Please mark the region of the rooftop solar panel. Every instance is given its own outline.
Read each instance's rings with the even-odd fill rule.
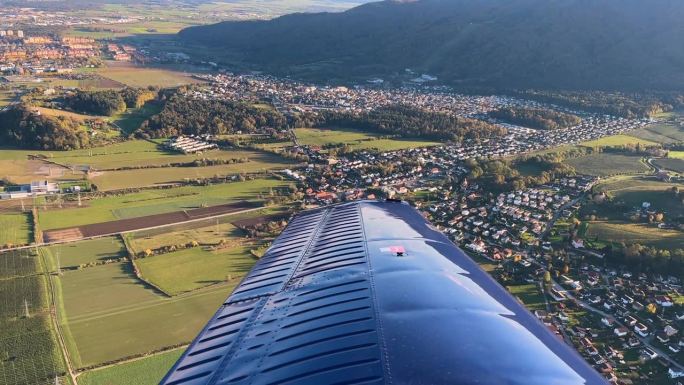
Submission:
[[[364,201],[332,206],[303,213],[295,217],[214,316],[163,380],[162,385],[267,384],[462,384],[552,385],[607,384],[605,380],[572,349],[551,332],[442,234],[431,227],[418,212],[405,203]]]

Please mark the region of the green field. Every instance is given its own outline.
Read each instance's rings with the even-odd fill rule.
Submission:
[[[574,158],[568,158],[565,162],[576,169],[577,173],[599,176],[605,176],[623,174],[632,174],[648,172],[651,169],[643,162],[641,157],[609,153],[598,153]]]
[[[251,268],[255,262],[255,258],[249,253],[249,247],[241,246],[214,252],[206,250],[201,247],[196,247],[136,260],[135,262],[141,272],[142,277],[172,296],[210,285],[226,282],[230,288],[234,287]]]
[[[191,226],[184,230],[152,234],[146,233],[135,234],[130,237],[130,243],[133,250],[137,253],[142,252],[148,249],[156,249],[164,246],[179,245],[185,245],[195,241],[202,245],[213,245],[218,244],[221,240],[226,241],[233,241],[238,240],[243,235],[241,231],[231,224],[224,221],[227,217],[229,220],[232,216],[223,217],[223,219],[216,224],[198,228]]]
[[[684,173],[684,158],[665,158],[663,159],[659,159],[655,160],[655,164],[662,168],[673,171],[679,173]]]
[[[168,371],[183,353],[184,349],[176,349],[166,352],[157,354],[137,360],[101,369],[86,372],[78,377],[78,381],[79,385],[120,385],[124,384],[147,385],[157,385]]]
[[[0,214],[0,246],[11,244],[15,245],[28,244],[31,242],[32,234],[32,227],[29,215],[24,213],[8,213],[6,214]]]
[[[684,151],[669,151],[668,156],[668,158],[675,159],[684,159]]]
[[[684,129],[681,127],[673,123],[666,122],[664,123],[659,123],[635,130],[631,132],[631,135],[646,140],[661,143],[672,143],[684,141]]]
[[[318,146],[322,147],[328,145],[340,145],[344,144],[348,145],[354,149],[377,149],[383,151],[388,151],[401,149],[432,146],[439,145],[440,143],[428,141],[416,140],[394,139],[380,139],[379,135],[352,130],[344,129],[298,128],[294,130],[299,143],[303,145]]]
[[[98,170],[102,170],[129,167],[152,166],[167,165],[173,163],[186,163],[201,159],[220,159],[225,160],[246,158],[255,162],[267,163],[271,162],[282,163],[286,161],[271,155],[258,152],[238,149],[230,150],[215,150],[199,154],[183,154],[166,150],[161,146],[162,140],[130,140],[101,147],[90,149],[66,151],[51,151],[21,150],[6,148],[0,148],[0,168],[5,164],[1,161],[26,161],[29,154],[44,156],[54,162],[69,166],[81,166],[86,165]]]
[[[667,249],[671,250],[684,247],[684,235],[681,231],[660,229],[654,225],[650,225],[638,223],[632,223],[620,221],[612,221],[610,222],[593,222],[589,223],[585,236],[589,240],[595,239],[619,243],[631,244],[636,243],[643,245],[653,246],[662,249]]]
[[[248,162],[202,167],[178,167],[150,168],[116,171],[106,171],[90,178],[91,182],[97,185],[99,190],[104,191],[128,188],[137,188],[203,178],[209,178],[217,176],[223,177],[243,173],[261,172],[289,167],[293,164],[278,156],[265,153],[252,153],[234,152],[232,156],[251,155]]]
[[[529,309],[533,311],[536,310],[545,310],[545,305],[544,298],[537,285],[533,284],[526,284],[524,285],[519,285],[507,286],[507,288],[511,294],[520,299],[525,305]]]
[[[171,189],[149,190],[118,196],[111,196],[88,201],[84,207],[41,211],[39,216],[41,226],[43,230],[77,226],[87,224],[105,222],[125,218],[129,218],[184,210],[201,207],[228,203],[246,199],[253,200],[261,193],[266,193],[272,188],[284,187],[286,183],[276,180],[257,179],[252,181],[237,182],[207,186],[189,186]]]
[[[98,70],[99,75],[105,77],[132,87],[146,87],[150,86],[161,87],[175,87],[183,85],[200,83],[200,81],[193,78],[190,74],[182,72],[165,69],[141,67],[127,63],[108,62],[107,66]]]
[[[76,268],[83,264],[96,263],[119,258],[127,256],[125,247],[119,238],[115,237],[108,237],[72,243],[60,244],[43,248],[42,250],[47,259],[48,267],[50,271],[56,270],[58,256],[61,268]]]
[[[172,298],[162,296],[134,277],[130,264],[115,263],[76,271],[67,271],[60,277],[52,277],[58,288],[61,320],[72,359],[77,367],[84,367],[146,353],[167,347],[190,342],[229,294],[230,288],[224,285],[218,285],[211,288]]]
[[[619,134],[605,137],[595,140],[580,143],[580,146],[589,147],[619,146],[624,145],[632,144],[653,145],[658,144],[654,142],[643,138],[639,138],[634,136],[626,135]]]
[[[631,207],[641,207],[643,202],[649,202],[652,209],[659,211],[664,212],[666,216],[676,216],[684,214],[684,207],[674,196],[670,191],[672,187],[679,184],[662,182],[653,178],[639,177],[615,177],[607,180],[596,186],[605,191],[616,199],[621,201]]]
[[[158,103],[149,102],[139,108],[126,109],[127,111],[111,118],[111,121],[123,130],[124,134],[130,134],[140,127],[142,123],[153,115],[158,114],[163,107]]]

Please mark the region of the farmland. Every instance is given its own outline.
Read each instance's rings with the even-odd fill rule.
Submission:
[[[664,123],[659,123],[638,129],[632,132],[631,134],[639,138],[650,141],[662,143],[672,143],[684,141],[684,129],[673,123],[666,122]]]
[[[660,229],[653,225],[620,221],[604,222],[603,221],[589,223],[585,236],[588,239],[610,240],[611,242],[628,244],[637,243],[644,245],[653,246],[658,248],[671,250],[684,247],[684,237],[681,231]]]
[[[54,278],[60,288],[63,314],[62,320],[72,358],[78,368],[155,351],[166,347],[189,343],[228,295],[230,289],[224,285],[217,285],[207,289],[171,298],[165,298],[141,282],[134,276],[129,264],[118,263],[88,268],[83,270],[65,272],[63,276]]]
[[[233,238],[237,238],[241,236],[241,231],[231,224],[225,222],[226,218],[230,219],[232,216],[224,217],[222,221],[216,220],[211,220],[216,223],[205,227],[195,228],[192,226],[185,225],[186,229],[177,231],[153,234],[135,234],[130,242],[132,247],[135,252],[142,252],[148,249],[155,249],[164,246],[186,244],[196,241],[201,245],[212,245],[217,244],[222,240]]]
[[[684,173],[684,158],[664,158],[662,159],[657,159],[655,162],[659,167],[676,172],[680,173]]]
[[[597,186],[616,198],[631,207],[641,207],[643,202],[650,202],[652,209],[662,211],[669,215],[680,215],[684,213],[681,203],[674,196],[670,190],[677,184],[661,182],[657,180],[643,177],[631,176],[633,177],[620,177],[607,180]]]
[[[125,363],[102,369],[87,372],[78,377],[79,385],[116,385],[123,384],[154,385],[158,384],[162,378],[180,356],[184,349],[177,349],[143,358],[132,362]]]
[[[623,174],[628,174],[643,173],[649,171],[649,167],[642,161],[641,157],[636,156],[608,153],[600,153],[567,159],[565,162],[574,168],[579,173],[598,176],[605,176]]]
[[[520,299],[526,306],[528,308],[532,310],[541,310],[545,307],[544,303],[544,299],[539,289],[536,285],[532,284],[527,284],[525,285],[521,285],[507,286],[507,288],[511,293],[513,295]]]
[[[10,213],[6,214],[0,214],[0,246],[10,244],[27,244],[31,242],[32,234],[30,219],[28,214],[22,213]]]
[[[108,260],[117,259],[126,256],[126,252],[125,247],[119,239],[114,237],[106,237],[74,243],[59,244],[43,248],[42,251],[47,258],[46,259],[50,270],[56,269],[57,263],[57,258],[59,258],[59,264],[61,268],[76,268],[81,265],[97,263],[102,263]]]
[[[268,193],[269,189],[284,187],[285,183],[275,180],[258,179],[242,182],[236,182],[202,187],[198,186],[189,186],[171,189],[147,190],[125,195],[111,196],[92,200],[87,202],[86,207],[49,210],[40,212],[39,216],[41,225],[44,230],[59,228],[79,226],[88,224],[106,222],[115,220],[184,210],[233,202],[244,199],[253,199],[261,194]]]
[[[233,156],[246,155],[254,155],[246,162],[241,162],[224,165],[201,167],[176,167],[150,168],[116,171],[106,171],[97,176],[91,177],[90,181],[98,186],[98,189],[103,191],[127,188],[135,188],[151,186],[157,184],[163,184],[201,178],[208,178],[216,176],[228,176],[243,173],[261,172],[276,169],[280,169],[288,167],[292,164],[274,155],[236,152]]]
[[[628,135],[612,135],[595,140],[584,142],[579,146],[590,147],[618,146],[631,144],[652,145],[657,144],[654,142],[649,140]]]
[[[146,87],[150,86],[161,87],[176,87],[182,85],[199,83],[199,81],[193,78],[187,73],[176,71],[169,69],[141,67],[127,63],[108,62],[107,66],[97,71],[99,75],[105,77],[132,87]]]
[[[172,296],[210,285],[225,282],[231,290],[251,268],[256,261],[249,252],[249,247],[241,246],[234,248],[212,251],[206,250],[201,247],[193,247],[178,251],[136,260],[135,262],[141,272],[142,277]]]
[[[0,328],[0,383],[10,385],[37,384],[53,384],[55,376],[62,377],[65,371],[65,366],[51,326],[45,276],[37,274],[43,271],[38,256],[26,251],[11,251],[0,255]]]
[[[359,131],[343,129],[298,128],[294,130],[299,143],[303,145],[319,146],[321,147],[326,146],[347,145],[355,149],[377,149],[383,151],[389,151],[408,148],[434,146],[440,144],[435,142],[416,140],[392,139],[382,139],[376,135]]]

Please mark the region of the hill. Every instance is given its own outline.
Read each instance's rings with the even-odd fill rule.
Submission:
[[[362,5],[341,13],[291,14],[267,21],[234,21],[205,26],[191,27],[180,31],[180,37],[187,43],[206,47],[216,61],[301,78],[336,80],[402,74],[406,68],[433,75],[453,84],[471,87],[513,88],[614,89],[632,90],[649,89],[676,90],[684,88],[684,22],[684,2],[678,0],[417,0],[393,0]]]

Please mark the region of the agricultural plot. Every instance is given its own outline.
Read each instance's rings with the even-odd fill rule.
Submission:
[[[507,288],[512,295],[520,299],[525,305],[529,309],[533,311],[536,310],[541,310],[545,309],[545,304],[543,296],[540,291],[536,284],[527,284],[525,285],[521,285],[507,286]]]
[[[608,136],[595,140],[584,142],[580,144],[580,146],[589,147],[618,146],[631,144],[652,145],[658,144],[652,141],[634,136],[620,134],[616,135]]]
[[[219,184],[208,186],[189,186],[171,189],[149,190],[124,195],[101,198],[85,202],[85,207],[41,211],[39,216],[41,226],[43,230],[78,226],[144,216],[199,208],[218,205],[249,199],[253,200],[261,194],[267,194],[270,189],[282,188],[287,185],[281,181],[265,179],[256,179],[248,181]]]
[[[136,264],[140,270],[142,277],[161,289],[169,295],[176,295],[201,288],[210,285],[226,282],[229,289],[235,287],[256,262],[249,252],[249,248],[244,246],[216,251],[210,251],[200,247],[195,247],[136,260]]]
[[[441,144],[436,142],[416,140],[392,139],[380,139],[380,136],[355,130],[333,129],[303,128],[298,128],[294,130],[299,143],[303,145],[318,146],[323,147],[329,145],[348,145],[354,149],[375,149],[387,151],[410,148],[434,146]]]
[[[599,153],[597,154],[592,154],[580,157],[567,159],[565,162],[569,165],[575,168],[578,173],[599,176],[606,176],[624,174],[634,174],[647,172],[651,169],[643,162],[641,157],[609,153]]]
[[[0,253],[0,280],[18,277],[23,277],[35,274],[39,269],[40,263],[38,254],[33,250],[15,250],[17,249]]]
[[[40,272],[40,263],[35,254],[24,250],[0,254],[0,383],[10,385],[39,384],[54,384],[55,376],[62,377],[65,373],[65,366],[51,327],[45,276],[35,274]]]
[[[106,67],[97,71],[99,75],[105,77],[132,87],[145,87],[152,86],[165,88],[170,87],[177,87],[183,85],[200,83],[201,81],[193,78],[190,74],[168,69],[140,67],[129,63],[124,63],[108,62]]]
[[[157,385],[168,371],[183,353],[184,349],[176,349],[170,351],[157,354],[134,361],[117,365],[110,367],[86,372],[78,378],[79,385],[116,385],[125,384],[148,385]]]
[[[48,271],[56,271],[58,261],[61,269],[72,269],[77,268],[82,265],[93,264],[121,258],[127,256],[126,248],[118,237],[108,237],[72,243],[59,244],[42,248],[41,251],[47,257]]]
[[[229,289],[224,285],[217,285],[211,288],[172,298],[161,296],[135,277],[129,264],[116,263],[67,272],[61,277],[52,277],[60,292],[61,314],[68,347],[77,367],[84,367],[147,353],[168,347],[190,342],[229,294]]]
[[[137,253],[142,252],[148,249],[156,249],[164,246],[177,245],[185,245],[194,241],[202,245],[215,245],[222,241],[235,241],[242,237],[242,232],[230,223],[225,223],[226,217],[221,221],[217,221],[212,225],[196,228],[189,226],[184,230],[163,233],[149,234],[136,234],[131,237],[130,243],[133,250]]]
[[[684,159],[684,151],[669,151],[668,156],[668,158],[675,159]]]
[[[660,167],[664,169],[670,170],[679,173],[684,173],[684,158],[664,158],[655,160],[655,164]]]
[[[638,223],[632,223],[620,221],[613,221],[609,222],[591,222],[588,226],[585,236],[586,239],[592,240],[594,239],[618,243],[632,244],[637,243],[643,245],[651,246],[662,249],[672,250],[684,247],[684,235],[681,231],[673,230],[659,229],[654,225],[650,225]]]
[[[681,127],[672,123],[660,123],[651,125],[632,131],[630,135],[646,140],[666,144],[684,141],[684,129]]]
[[[25,213],[8,213],[6,214],[0,214],[0,248],[4,245],[17,245],[28,244],[31,242],[32,234],[31,223],[29,215]]]
[[[678,184],[661,182],[655,179],[649,179],[642,177],[620,177],[606,180],[598,186],[606,191],[617,199],[623,202],[630,207],[641,207],[643,202],[649,202],[653,210],[664,212],[666,216],[676,216],[684,214],[684,208],[671,192],[671,188]]]
[[[252,153],[252,157],[246,162],[203,167],[178,167],[150,168],[116,171],[106,171],[96,176],[89,178],[91,182],[97,185],[99,190],[103,191],[130,188],[146,187],[156,185],[182,182],[195,179],[230,176],[235,174],[261,172],[289,167],[293,163],[274,155]]]
[[[112,117],[111,121],[115,124],[122,130],[124,134],[129,134],[133,132],[141,126],[143,122],[152,116],[159,113],[162,108],[161,104],[152,102],[148,102],[140,108],[129,109],[125,112],[119,115]]]

